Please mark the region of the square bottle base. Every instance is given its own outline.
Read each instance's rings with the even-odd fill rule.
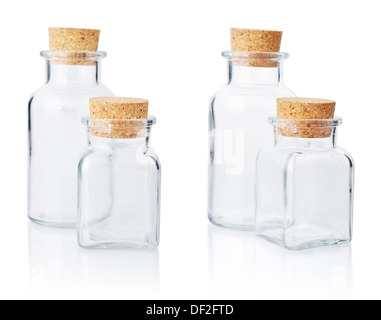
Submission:
[[[333,232],[329,230],[314,228],[315,229],[299,227],[285,230],[281,228],[277,229],[273,229],[261,230],[256,232],[257,236],[274,244],[285,248],[289,250],[297,251],[337,245],[346,244],[351,242],[351,238],[344,235]]]

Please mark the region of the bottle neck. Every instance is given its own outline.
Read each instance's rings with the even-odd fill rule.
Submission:
[[[93,65],[73,65],[57,64],[50,62],[52,61],[47,60],[47,84],[73,85],[96,85],[101,83],[100,70],[100,62],[98,61]]]
[[[83,124],[87,126],[89,145],[99,148],[111,150],[120,149],[125,149],[148,148],[149,146],[150,138],[152,127],[156,122],[156,117],[150,116],[146,119],[82,119]]]
[[[275,86],[280,86],[283,82],[283,62],[278,62],[278,67],[254,67],[237,65],[233,61],[229,61],[229,84],[234,85],[244,85]]]
[[[278,129],[275,127],[274,131],[275,137],[275,147],[285,147],[308,148],[335,148],[337,140],[337,128],[335,127],[332,128],[332,133],[330,136],[322,138],[311,138],[289,137],[285,136],[278,133]]]
[[[132,139],[119,139],[103,138],[97,137],[89,133],[89,145],[96,149],[111,150],[121,149],[128,150],[132,150],[130,151],[136,150],[140,148],[147,148],[149,145],[149,135],[145,137]]]

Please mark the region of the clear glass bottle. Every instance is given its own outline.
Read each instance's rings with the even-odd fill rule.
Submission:
[[[156,122],[155,117],[151,117],[147,120],[90,120],[88,124],[89,147],[83,156],[79,165],[78,184],[78,241],[80,246],[84,248],[102,249],[119,248],[154,248],[159,245],[160,231],[160,201],[161,167],[157,156],[149,144],[151,129]],[[116,128],[121,132],[127,130],[132,133],[126,138],[115,138],[109,133]]]
[[[78,162],[87,145],[87,137],[86,130],[81,123],[82,117],[89,117],[88,103],[90,97],[109,96],[114,94],[102,84],[100,74],[101,61],[106,56],[106,52],[41,52],[42,57],[46,59],[47,82],[44,86],[34,93],[29,103],[29,147],[28,216],[34,222],[53,227],[75,228],[77,211],[77,172]]]
[[[271,118],[271,123],[274,127],[275,139],[275,145],[260,152],[257,161],[256,190],[256,233],[261,237],[274,243],[292,250],[300,250],[346,243],[352,240],[353,201],[354,183],[354,162],[348,152],[336,146],[337,128],[343,121],[339,118],[328,120],[290,120]],[[314,130],[314,136],[310,135],[311,130]]]
[[[254,230],[254,198],[255,164],[257,153],[272,142],[272,133],[266,124],[269,117],[276,113],[276,101],[277,97],[295,96],[293,92],[283,84],[283,63],[288,57],[287,53],[226,52],[225,52],[222,54],[228,61],[228,82],[212,98],[210,109],[210,153],[209,176],[209,202],[208,211],[210,221],[219,226],[241,230]]]

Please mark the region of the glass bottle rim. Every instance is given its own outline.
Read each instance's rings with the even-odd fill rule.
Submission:
[[[280,62],[285,60],[289,58],[289,54],[286,52],[248,52],[228,51],[224,51],[222,54],[223,57],[227,59],[232,61],[237,60],[263,61],[265,60],[267,61],[271,61]]]
[[[149,128],[155,125],[157,121],[155,116],[149,116],[145,119],[98,119],[84,118],[82,121],[83,124],[90,128],[113,128],[117,127],[118,129],[129,128]]]
[[[307,127],[312,126],[315,128],[331,128],[340,126],[343,122],[343,118],[339,117],[336,117],[332,119],[283,119],[275,117],[270,117],[269,119],[269,123],[276,127]]]
[[[103,51],[95,51],[97,52],[89,51],[42,51],[40,54],[42,57],[48,60],[76,60],[81,59],[79,60],[93,61],[97,61],[107,57],[107,52]]]

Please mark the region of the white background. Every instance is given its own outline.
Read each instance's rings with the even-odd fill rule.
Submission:
[[[58,1],[46,0],[22,1],[1,1],[0,8],[0,153],[0,299],[287,299],[381,299],[381,172],[380,168],[381,68],[379,61],[381,21],[379,14],[379,1],[299,0],[204,0],[182,1],[177,0],[102,1],[94,0]],[[301,96],[333,99],[337,101],[337,115],[344,117],[344,124],[339,130],[339,145],[349,151],[356,161],[355,232],[353,245],[296,253],[288,252],[256,238],[252,234],[222,230],[208,224],[207,215],[208,107],[211,96],[227,80],[226,63],[219,53],[230,48],[230,26],[284,30],[282,49],[292,55],[285,65],[285,84]],[[48,48],[48,27],[98,28],[102,30],[100,48],[110,54],[103,64],[103,81],[116,95],[149,98],[150,113],[158,117],[158,123],[153,132],[152,145],[159,155],[163,166],[162,203],[162,242],[158,251],[88,252],[77,247],[75,232],[46,229],[28,223],[26,209],[27,102],[31,94],[44,83],[45,65],[38,52]]]

